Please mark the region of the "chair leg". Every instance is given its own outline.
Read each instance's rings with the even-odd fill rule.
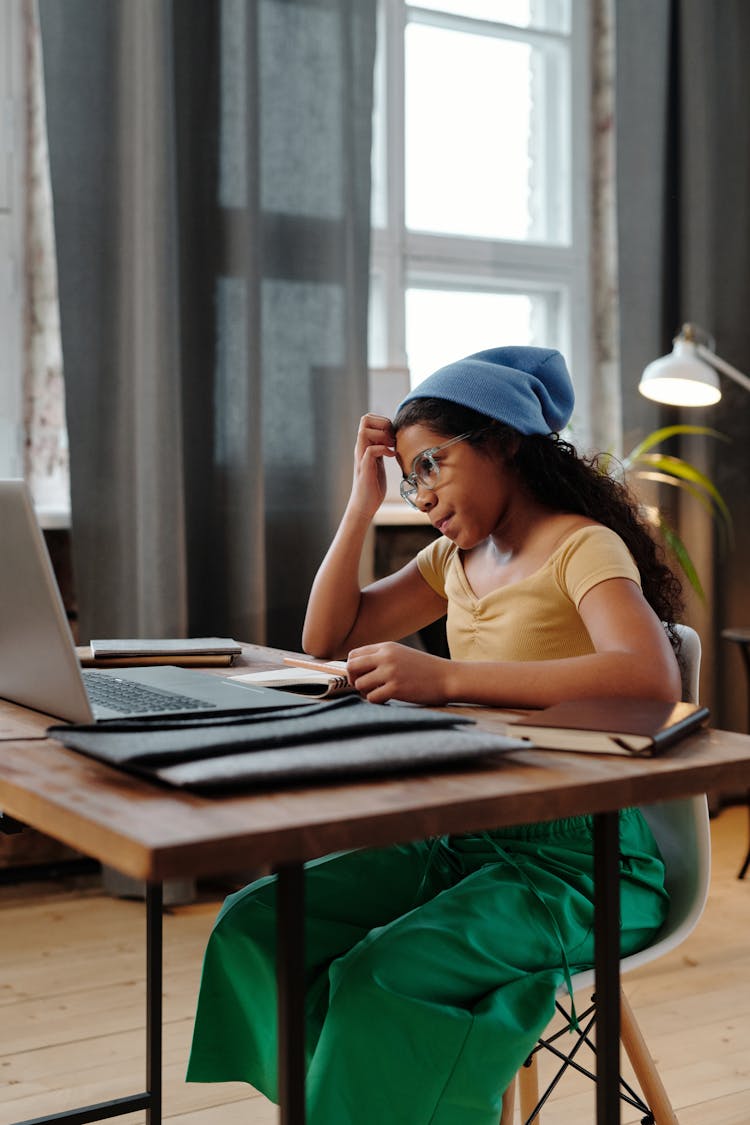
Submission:
[[[537,1056],[535,1052],[527,1064],[520,1068],[518,1075],[518,1079],[520,1098],[521,1117],[523,1122],[528,1121],[537,1106],[539,1099],[538,1076]],[[541,1119],[539,1115],[535,1118],[536,1125],[540,1125]]]
[[[652,1112],[656,1125],[679,1125],[678,1121],[657,1070],[625,994],[621,988],[621,1040],[632,1065],[646,1101]]]
[[[745,876],[750,865],[750,849],[749,849],[743,862],[743,864],[738,875],[738,879],[743,880]]]
[[[513,1125],[515,1105],[516,1077],[514,1076],[504,1093],[502,1101],[502,1112],[500,1120],[500,1125]]]
[[[750,865],[750,847],[749,847],[744,861],[738,875],[738,879],[743,880],[749,867]],[[750,789],[747,794],[746,799],[749,815],[750,813]]]

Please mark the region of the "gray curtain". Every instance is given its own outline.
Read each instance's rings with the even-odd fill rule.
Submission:
[[[81,637],[222,634],[296,648],[309,585],[347,499],[356,420],[365,409],[372,83],[376,0],[50,0],[40,0],[71,463],[73,546]]]
[[[742,370],[750,372],[750,118],[750,5],[742,0],[628,0],[617,5],[617,145],[621,346],[625,427],[640,435],[659,422],[693,422],[713,426],[732,439],[729,447],[704,440],[684,445],[682,452],[709,472],[729,503],[735,521],[735,548],[722,553],[702,512],[690,501],[681,501],[677,515],[708,592],[708,604],[690,603],[691,622],[701,631],[704,647],[703,693],[716,725],[745,730],[747,721],[746,687],[738,653],[719,637],[723,627],[750,625],[750,588],[747,581],[750,535],[750,396],[723,376],[721,404],[701,411],[657,410],[636,392],[640,372],[648,361],[670,350],[672,337],[684,321],[694,321],[715,337],[717,353]]]

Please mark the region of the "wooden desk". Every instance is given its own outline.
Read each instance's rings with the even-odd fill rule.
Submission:
[[[6,740],[0,747],[0,808],[20,820],[133,877],[148,881],[148,1096],[126,1110],[146,1107],[148,1125],[161,1122],[160,1078],[161,954],[160,882],[168,878],[209,876],[263,862],[276,866],[280,880],[280,1058],[283,1125],[304,1122],[302,1026],[297,1009],[302,992],[302,862],[339,849],[388,844],[441,833],[469,831],[587,813],[595,814],[596,882],[596,991],[600,998],[598,1125],[619,1123],[619,898],[617,852],[617,809],[750,782],[750,736],[709,730],[685,739],[660,758],[630,760],[527,750],[453,771],[249,794],[206,798],[158,787],[86,758],[43,737],[44,719],[4,704],[0,719],[23,721],[28,741]],[[247,668],[273,664],[275,652],[250,647],[241,661]],[[46,1119],[74,1125],[107,1117],[75,1112]],[[498,728],[499,714],[472,709],[482,728]]]

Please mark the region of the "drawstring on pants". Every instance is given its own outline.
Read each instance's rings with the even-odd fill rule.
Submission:
[[[429,849],[425,863],[424,870],[415,897],[415,907],[419,905],[423,902],[423,897],[429,876],[434,865],[437,852],[441,844],[447,838],[444,836],[431,837]]]
[[[520,864],[487,832],[483,832],[478,835],[491,846],[501,859],[513,867],[539,902],[544,908],[552,924],[552,928],[559,944],[565,983],[568,991],[571,1008],[569,1027],[573,1030],[579,1030],[579,1023],[575,1003],[572,982],[572,976],[565,946],[556,916],[549,905],[536,886],[534,882]]]
[[[513,856],[508,853],[488,831],[476,834],[490,846],[500,859],[511,866],[515,870],[537,900],[543,907],[550,920],[553,932],[559,944],[565,983],[567,988],[571,1007],[569,1025],[572,1030],[579,1030],[579,1025],[572,984],[572,976],[565,946],[556,916],[528,874]],[[441,844],[446,840],[445,836],[431,837],[423,873],[415,897],[415,908],[422,902],[424,893]]]

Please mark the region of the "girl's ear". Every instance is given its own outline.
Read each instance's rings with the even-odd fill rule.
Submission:
[[[521,434],[514,432],[508,439],[504,449],[505,458],[508,463],[512,463],[515,461],[521,445]]]
[[[491,460],[502,466],[513,467],[519,453],[522,448],[523,436],[520,432],[505,423],[495,420],[489,420],[476,432],[476,436],[469,443]]]
[[[521,434],[512,428],[501,423],[491,422],[489,432],[495,453],[504,464],[512,465],[515,461],[521,445]]]

